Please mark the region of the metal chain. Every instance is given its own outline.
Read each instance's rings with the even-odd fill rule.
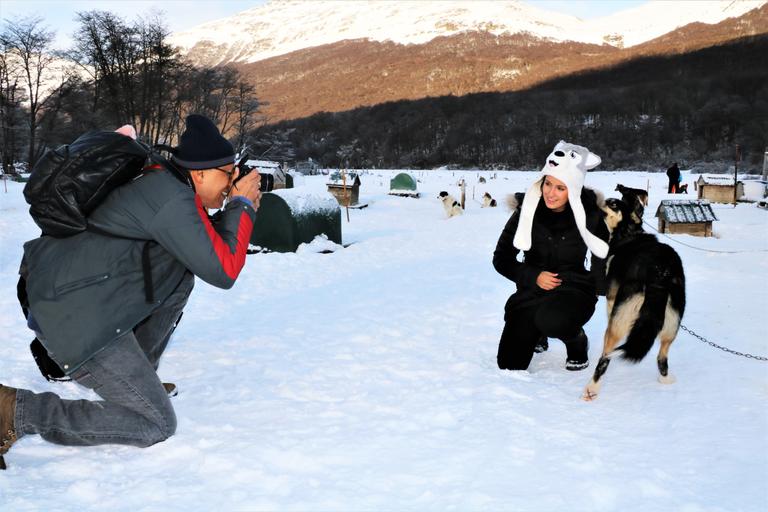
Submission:
[[[758,360],[763,361],[768,361],[768,357],[758,356],[742,353],[716,344],[697,334],[683,325],[681,323],[680,328],[699,340],[712,346],[716,348],[735,355]]]
[[[644,220],[643,219],[643,223],[652,229],[657,233],[672,241],[684,246],[694,249],[706,252],[715,253],[724,253],[733,254],[755,252],[768,252],[768,249],[758,249],[736,250],[720,250],[706,249],[694,246],[681,241],[671,237],[666,234],[661,232],[655,227],[651,224]]]

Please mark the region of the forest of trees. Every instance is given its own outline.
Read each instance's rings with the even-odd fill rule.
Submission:
[[[283,148],[274,153],[292,153],[298,159],[312,158],[327,167],[430,168],[443,165],[487,168],[536,169],[560,138],[587,146],[603,158],[603,169],[665,169],[674,161],[708,171],[726,170],[734,164],[737,143],[741,154],[739,169],[760,171],[768,142],[768,66],[764,65],[768,49],[768,35],[681,55],[637,59],[613,68],[564,77],[522,92],[477,94],[392,102],[340,113],[320,113],[307,118],[259,127],[256,138],[266,146]]]
[[[54,35],[39,17],[6,20],[0,33],[0,148],[3,172],[11,173],[20,170],[14,163],[23,162],[30,169],[46,149],[71,142],[85,131],[119,126],[129,123],[135,126],[142,140],[150,144],[174,144],[184,128],[184,119],[189,112],[201,113],[213,119],[238,147],[248,142],[249,135],[259,122],[259,103],[253,88],[231,67],[204,68],[194,67],[185,62],[167,42],[169,31],[158,16],[128,22],[109,12],[95,10],[77,13],[78,27],[73,48],[63,52],[52,51]]]

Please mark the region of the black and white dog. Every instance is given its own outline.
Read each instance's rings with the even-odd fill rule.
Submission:
[[[464,212],[459,202],[451,195],[445,191],[441,191],[438,196],[438,197],[442,202],[446,213],[449,218],[455,216],[460,215]]]
[[[660,375],[659,381],[666,384],[674,382],[674,378],[668,373],[668,351],[678,332],[685,307],[685,279],[681,258],[671,247],[658,241],[656,236],[644,232],[642,228],[642,209],[638,216],[637,205],[630,205],[620,199],[607,199],[603,208],[606,214],[606,223],[611,233],[607,266],[607,302],[608,324],[605,334],[603,351],[592,378],[581,397],[588,401],[594,400],[598,395],[601,384],[600,380],[613,357],[618,355],[631,362],[640,362],[651,349],[657,337],[661,340],[657,360]],[[625,343],[617,347],[618,342],[626,337]]]
[[[637,198],[645,208],[648,206],[648,193],[645,189],[640,189],[623,186],[622,184],[617,184],[615,190],[622,194],[622,200],[631,205],[632,198]]]
[[[496,207],[497,205],[497,201],[487,192],[485,192],[483,196],[483,200],[482,205],[481,207],[485,208],[486,207]]]
[[[621,193],[622,197],[621,199],[631,207],[632,207],[636,215],[641,219],[645,208],[648,204],[648,193],[646,190],[628,187],[626,187],[618,183],[615,190]]]

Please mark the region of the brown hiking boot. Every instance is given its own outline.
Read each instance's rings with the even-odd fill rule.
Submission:
[[[0,383],[0,470],[5,470],[6,466],[3,455],[8,452],[11,446],[17,439],[16,432],[14,428],[14,421],[16,405],[16,389],[11,387],[4,386]]]
[[[174,397],[178,395],[178,390],[177,386],[173,383],[162,383],[163,386],[166,392],[169,397]]]

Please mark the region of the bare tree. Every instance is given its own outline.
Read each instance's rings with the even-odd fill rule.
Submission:
[[[0,37],[0,41],[10,59],[17,59],[20,69],[23,85],[26,89],[28,104],[28,126],[29,132],[28,159],[29,167],[33,167],[39,155],[36,143],[37,139],[37,128],[45,93],[42,87],[45,77],[55,59],[53,55],[52,44],[55,34],[44,26],[42,18],[38,17],[27,17],[6,21]]]
[[[2,168],[4,173],[11,174],[15,171],[14,162],[18,159],[20,150],[19,137],[20,132],[23,128],[22,123],[23,112],[22,102],[25,97],[21,84],[18,66],[14,65],[14,61],[8,54],[4,44],[0,40],[0,152],[2,156]]]
[[[243,147],[250,144],[249,135],[263,120],[263,116],[258,115],[261,104],[255,96],[255,87],[240,80],[236,92],[232,97],[233,109],[236,115],[236,122],[233,127],[235,133],[236,143],[236,147]]]

